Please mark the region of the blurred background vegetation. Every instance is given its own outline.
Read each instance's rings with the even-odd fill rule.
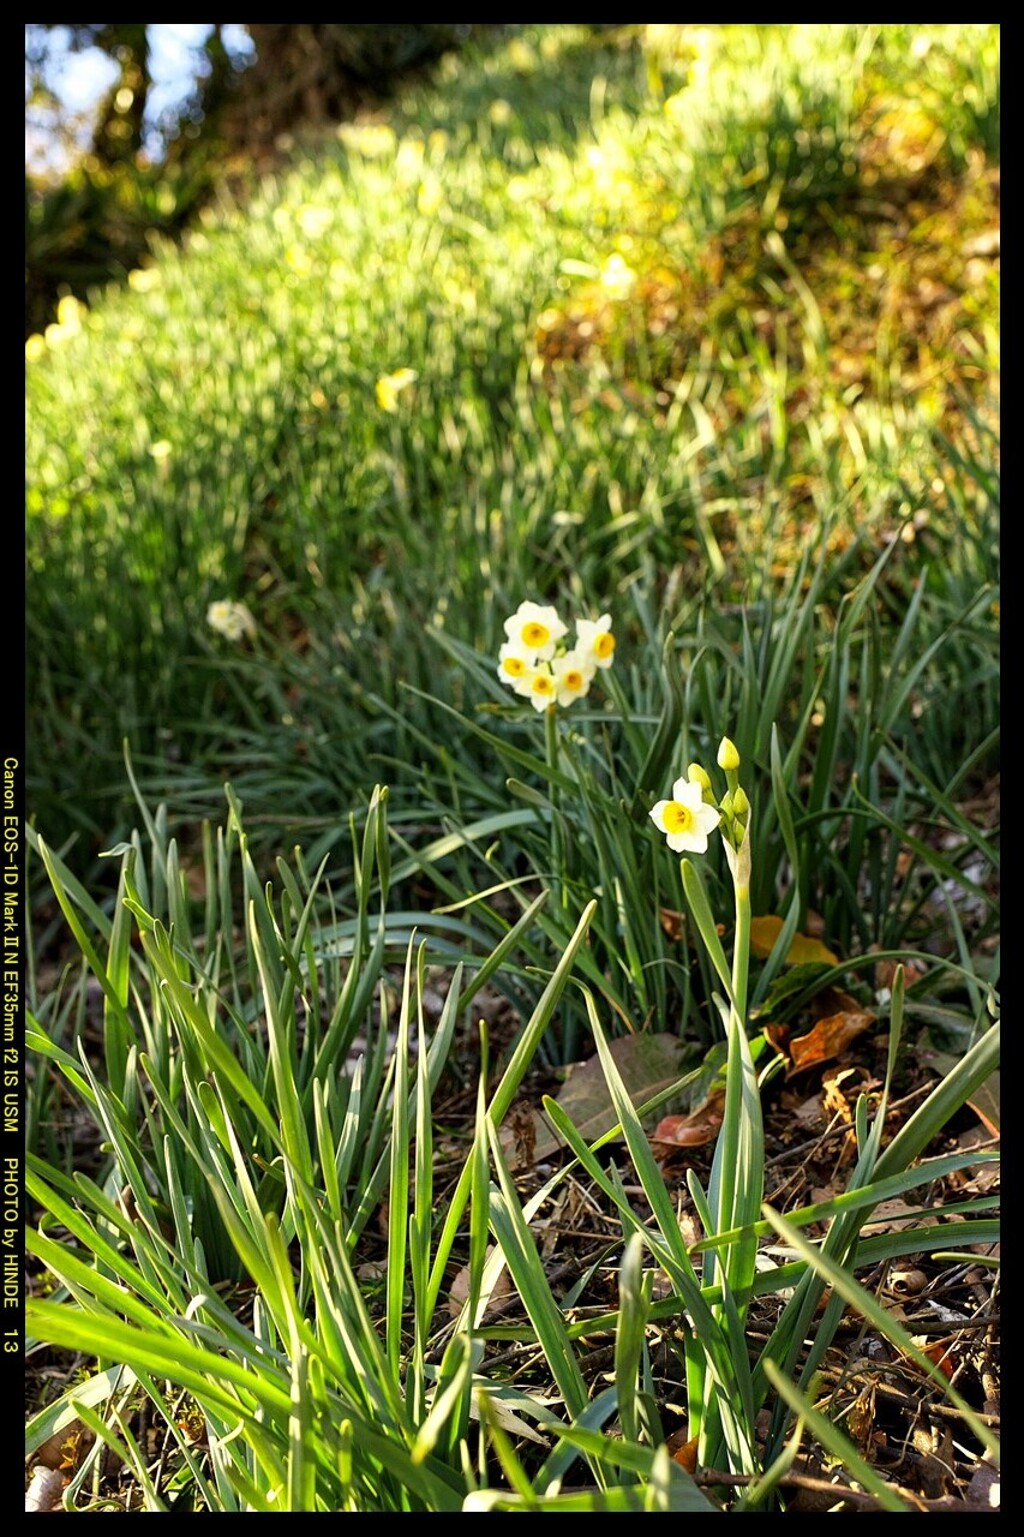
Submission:
[[[255,160],[274,155],[277,139],[297,127],[351,119],[360,110],[389,98],[397,85],[474,36],[503,29],[469,25],[269,24],[206,27],[170,103],[157,108],[151,26],[142,24],[77,25],[31,24],[26,29],[26,108],[33,154],[26,168],[26,337],[55,320],[58,300],[68,294],[83,300],[94,285],[125,278],[149,249],[153,235],[177,236],[212,195],[225,174],[245,172]],[[60,68],[69,55],[91,55],[105,87],[85,111],[72,111],[60,90]]]
[[[905,641],[846,681],[836,708],[852,722],[873,688],[875,724],[933,775],[968,761],[979,783],[995,762],[998,533],[999,30],[989,25],[253,26],[212,29],[197,51],[194,90],[167,116],[153,118],[150,44],[145,26],[28,28],[29,119],[56,112],[48,50],[99,48],[113,61],[112,84],[59,167],[27,169],[26,326],[31,785],[37,825],[82,869],[130,820],[121,747],[127,737],[143,784],[182,816],[216,813],[226,775],[239,787],[254,827],[310,829],[317,850],[332,846],[379,779],[394,783],[393,825],[463,820],[507,803],[489,747],[471,737],[438,742],[438,710],[415,689],[487,718],[511,742],[523,736],[489,670],[504,618],[527,595],[615,613],[635,730],[651,729],[661,714],[660,656],[671,628],[681,669],[768,653],[808,590],[799,563],[813,549],[825,572],[815,589],[814,626],[791,647],[778,720],[797,720],[829,651],[843,600],[884,551],[891,552],[870,621]],[[210,602],[246,602],[257,638],[232,645],[205,624]],[[416,378],[391,398],[376,385],[402,368]]]

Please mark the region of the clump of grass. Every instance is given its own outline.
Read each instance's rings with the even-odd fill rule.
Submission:
[[[51,1291],[30,1305],[29,1343],[75,1351],[96,1366],[29,1422],[29,1452],[73,1424],[97,1438],[64,1487],[65,1508],[86,1508],[101,1446],[125,1466],[123,1499],[145,1510],[713,1510],[710,1497],[669,1454],[646,1343],[646,1323],[670,1310],[681,1319],[686,1353],[681,1382],[701,1470],[739,1478],[738,1510],[773,1503],[805,1434],[841,1460],[883,1509],[908,1509],[907,1497],[869,1466],[808,1398],[809,1384],[848,1304],[940,1386],[990,1457],[998,1447],[984,1423],[856,1277],[859,1268],[932,1246],[955,1247],[992,1238],[991,1196],[959,1203],[957,1225],[930,1222],[861,1242],[860,1231],[875,1205],[984,1158],[977,1150],[919,1162],[922,1153],[998,1062],[998,1028],[987,1028],[885,1149],[881,1134],[904,1022],[902,969],[893,984],[888,1073],[873,1123],[863,1096],[857,1106],[858,1162],[843,1195],[781,1216],[762,1204],[765,1151],[747,1011],[753,813],[730,745],[727,796],[707,791],[728,835],[737,914],[731,966],[718,936],[708,891],[691,860],[682,862],[687,905],[715,975],[728,1037],[725,1114],[708,1190],[689,1180],[704,1238],[688,1243],[640,1118],[620,1078],[592,991],[584,988],[586,1011],[619,1125],[591,1147],[554,1100],[545,1105],[572,1155],[524,1204],[499,1133],[585,949],[595,904],[585,907],[492,1089],[484,1031],[474,1132],[455,1182],[439,1180],[434,1109],[446,1062],[481,984],[510,963],[544,896],[492,952],[454,967],[437,1024],[427,1024],[425,966],[435,941],[408,936],[395,1033],[389,1038],[382,967],[400,944],[406,916],[389,912],[385,792],[375,791],[363,829],[353,828],[357,907],[351,919],[324,925],[320,880],[298,851],[269,890],[256,877],[235,799],[226,826],[207,832],[203,898],[192,900],[161,810],[120,852],[120,903],[109,921],[46,843],[33,839],[86,966],[104,1001],[93,1045],[60,1037],[77,1010],[32,1026],[28,1044],[105,1139],[95,1178],[32,1157],[29,1190],[40,1216],[28,1246]],[[622,1222],[618,1310],[574,1324],[573,1300],[556,1297],[539,1252],[533,1219],[575,1167]],[[504,1266],[529,1322],[519,1331],[544,1364],[536,1387],[489,1367],[487,1306]],[[766,1347],[751,1359],[743,1321],[749,1301],[792,1289]],[[598,1389],[583,1375],[584,1336],[601,1326],[617,1330],[612,1383]],[[652,1220],[643,1220],[617,1166],[597,1148],[621,1135]],[[162,1475],[155,1475],[132,1427],[141,1404],[160,1429]],[[387,1229],[382,1279],[361,1264],[375,1215]],[[793,1257],[766,1270],[754,1264],[760,1238],[778,1235]],[[464,1301],[453,1320],[444,1298],[454,1261],[469,1272]],[[672,1294],[655,1305],[644,1250],[668,1278]],[[807,1326],[828,1285],[832,1294],[808,1352]],[[784,807],[782,753],[772,743],[774,793]],[[773,1413],[767,1442],[755,1430],[762,1406]],[[825,1221],[825,1240],[809,1244],[800,1231]]]

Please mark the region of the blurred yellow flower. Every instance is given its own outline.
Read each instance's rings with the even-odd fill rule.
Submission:
[[[36,333],[26,338],[25,349],[25,355],[28,362],[38,361],[45,353],[47,349],[46,341],[43,335]]]
[[[162,280],[160,270],[155,268],[134,269],[128,273],[128,282],[133,291],[143,293],[149,292],[159,287]]]
[[[425,216],[429,217],[436,213],[443,203],[443,190],[439,180],[428,173],[424,177],[417,194],[417,210]]]
[[[387,124],[371,124],[342,124],[337,131],[339,140],[348,148],[355,150],[367,158],[377,158],[393,152],[397,142],[394,130]]]
[[[411,385],[418,377],[417,371],[410,368],[402,368],[393,373],[382,376],[376,382],[376,399],[381,408],[392,413],[398,410],[398,394]]]
[[[538,712],[542,711],[555,704],[557,700],[557,686],[556,681],[551,672],[543,668],[537,668],[531,675],[529,696],[534,707]]]
[[[293,243],[288,248],[285,254],[285,258],[288,264],[297,275],[302,277],[309,276],[313,269],[313,265],[308,253],[303,247]]]
[[[608,257],[601,271],[600,278],[601,285],[615,298],[623,298],[627,296],[636,282],[637,274],[625,261],[621,255],[615,253]]]
[[[45,344],[51,347],[59,346],[69,340],[81,331],[81,316],[85,311],[85,306],[80,304],[73,296],[66,296],[59,301],[57,309],[57,322],[47,326],[45,330]]]
[[[80,328],[81,315],[86,313],[86,306],[82,304],[73,296],[62,297],[58,304],[57,311],[58,322],[61,326]]]
[[[507,49],[507,59],[514,69],[520,72],[529,72],[536,67],[537,59],[533,50],[523,38],[514,37],[510,42]]]
[[[319,239],[331,224],[333,216],[329,209],[309,204],[303,204],[298,211],[298,223],[304,235],[311,239]]]

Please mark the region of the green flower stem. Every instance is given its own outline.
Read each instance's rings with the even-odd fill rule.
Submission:
[[[746,1032],[751,916],[750,889],[745,860],[742,854],[733,870],[735,901],[735,924],[732,971],[732,992],[728,1021],[728,1052],[726,1076],[726,1101],[719,1154],[716,1158],[715,1218],[720,1232],[728,1222],[748,1221],[760,1201],[763,1175],[763,1147],[760,1119],[760,1102]],[[745,1286],[753,1260],[753,1247],[747,1242],[733,1246],[724,1257],[723,1275],[736,1290]]]
[[[735,884],[735,930],[732,974],[734,1009],[742,1028],[746,1019],[750,945],[751,911],[749,884]]]
[[[551,863],[552,881],[560,878],[559,902],[563,908],[567,906],[568,893],[564,875],[566,867],[564,842],[560,806],[560,796],[557,782],[560,755],[557,714],[557,705],[553,703],[544,711],[546,752],[547,761],[552,773],[548,788],[551,811]]]
[[[736,885],[735,890],[736,920],[732,970],[733,996],[729,1008],[726,1080],[726,1101],[722,1132],[723,1137],[737,1138],[742,1114],[742,1081],[743,1077],[742,1036],[745,1029],[747,977],[749,966],[749,935],[750,915],[749,888]],[[720,1231],[736,1222],[737,1183],[739,1172],[735,1157],[731,1155],[720,1160],[716,1221]],[[728,1272],[727,1256],[723,1269]]]

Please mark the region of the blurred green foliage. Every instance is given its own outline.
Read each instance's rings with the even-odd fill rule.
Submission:
[[[968,759],[997,725],[993,654],[998,623],[998,164],[987,146],[998,111],[998,32],[988,27],[591,28],[527,27],[498,47],[448,54],[433,81],[400,92],[387,114],[297,144],[292,166],[206,208],[181,251],[162,245],[129,284],[29,342],[28,589],[35,806],[51,841],[78,830],[86,857],[120,814],[124,736],[158,796],[205,813],[229,772],[257,816],[332,823],[382,777],[404,788],[395,815],[436,819],[458,778],[464,813],[504,801],[484,748],[443,738],[441,766],[430,766],[438,716],[408,685],[469,710],[489,703],[465,669],[439,653],[432,631],[491,656],[505,616],[527,595],[623,616],[622,655],[640,713],[654,721],[664,629],[711,627],[716,651],[771,644],[759,631],[806,548],[827,539],[820,605],[825,635],[847,592],[895,542],[878,598],[878,621],[897,632],[911,600],[928,671],[894,723],[933,766]],[[225,597],[250,606],[260,638],[232,648],[205,625],[208,604]],[[793,647],[784,697],[800,702],[818,653]],[[385,409],[376,382],[404,368],[417,378]],[[984,613],[960,620],[977,594],[990,594]]]
[[[150,259],[155,237],[176,238],[215,188],[220,175],[214,158],[194,156],[185,165],[142,167],[127,161],[105,166],[96,161],[76,165],[55,185],[45,186],[26,175],[26,336],[43,332],[54,319],[59,298],[68,294],[82,300],[109,282],[123,282],[128,273]]]

